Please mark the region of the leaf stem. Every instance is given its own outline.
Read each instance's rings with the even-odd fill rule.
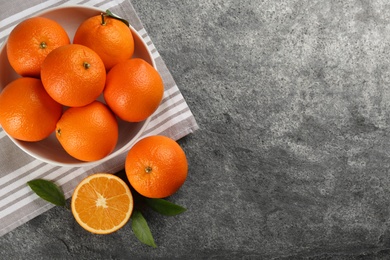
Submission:
[[[106,15],[111,18],[119,20],[124,23],[129,27],[130,26],[128,21],[119,17],[115,15],[108,9],[106,11]]]

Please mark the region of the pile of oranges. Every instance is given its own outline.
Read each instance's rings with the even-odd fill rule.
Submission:
[[[87,19],[80,24],[75,33],[72,42],[65,29],[54,20],[43,17],[33,17],[20,22],[10,33],[6,46],[8,60],[11,66],[20,77],[8,84],[0,94],[0,124],[9,135],[18,140],[33,142],[43,140],[54,132],[60,144],[69,155],[81,161],[95,161],[103,158],[113,151],[118,141],[118,118],[130,122],[141,122],[150,116],[158,107],[162,99],[164,90],[163,81],[157,70],[143,59],[132,57],[134,52],[134,39],[130,28],[123,21],[103,13]]]
[[[43,140],[54,132],[59,142],[67,153],[77,159],[84,161],[93,161],[101,159],[112,152],[118,140],[118,118],[130,122],[140,122],[149,117],[158,107],[162,99],[164,88],[161,77],[155,68],[140,58],[133,58],[134,48],[134,40],[130,28],[120,20],[103,13],[86,20],[80,24],[71,43],[66,31],[55,21],[41,17],[30,18],[19,23],[10,34],[7,43],[7,54],[10,65],[21,76],[7,85],[0,94],[0,124],[9,135],[16,139],[31,142]],[[132,187],[140,194],[149,198],[163,198],[174,194],[185,182],[188,169],[186,155],[178,143],[168,137],[156,135],[147,137],[137,142],[128,152],[124,166],[127,178]],[[106,234],[114,232],[126,224],[132,214],[133,200],[129,187],[125,182],[115,175],[107,173],[96,173],[87,177],[77,185],[72,196],[72,212],[77,222],[88,231],[99,234]],[[105,102],[99,101],[102,97]]]

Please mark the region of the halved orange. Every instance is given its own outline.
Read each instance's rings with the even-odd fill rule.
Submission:
[[[71,203],[71,209],[74,217],[81,226],[88,231],[97,234],[108,234],[116,231],[123,227],[128,222],[133,210],[133,198],[130,190],[127,184],[119,177],[109,173],[95,173],[85,178],[78,184],[73,193]]]

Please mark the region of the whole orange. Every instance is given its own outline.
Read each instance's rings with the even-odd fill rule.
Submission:
[[[103,61],[107,70],[111,69],[115,64],[128,59],[133,55],[134,49],[134,41],[132,33],[129,27],[119,20],[109,17],[104,14],[100,15],[94,16],[84,21],[77,29],[74,38],[73,43],[84,45],[96,51]]]
[[[93,161],[101,159],[111,153],[115,148],[118,138],[118,124],[115,117],[106,105],[98,101],[95,101],[83,107],[72,107],[66,110],[56,125],[56,137],[66,152],[73,157],[82,161]]]
[[[162,79],[160,75],[156,69],[144,60],[139,58],[135,58],[121,62],[114,66],[107,74],[106,85],[103,92],[105,101],[117,116],[123,120],[131,122],[139,122],[144,120],[150,116],[158,107],[162,99],[164,91],[164,87]]]
[[[22,76],[39,77],[41,65],[46,56],[53,50],[60,46],[62,46],[70,43],[70,40],[64,28],[60,24],[53,20],[42,17],[33,17],[20,22],[11,32],[7,41],[7,54],[10,64],[15,71]]]
[[[85,46],[77,44],[69,44],[58,48],[54,50],[47,56],[42,65],[41,70],[41,80],[46,90],[51,97],[58,102],[66,106],[75,107],[87,105],[96,99],[102,92],[105,86],[106,72],[102,61],[96,52]]]
[[[142,195],[151,198],[162,198],[167,197],[175,193],[184,183],[186,179],[188,170],[188,165],[185,153],[178,143],[169,137],[156,135],[157,136],[150,136],[140,140],[131,148],[127,155],[125,163],[125,169],[127,177],[130,183],[135,190]]]
[[[0,94],[0,123],[4,130],[12,137],[19,140],[28,141],[39,141],[47,137],[55,130],[56,124],[62,113],[62,106],[51,98],[46,92],[40,80],[35,78],[23,77],[13,81],[6,86]]]

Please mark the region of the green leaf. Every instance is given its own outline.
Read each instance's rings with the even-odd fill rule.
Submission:
[[[66,205],[66,201],[64,195],[62,191],[57,185],[50,181],[41,179],[35,179],[37,180],[32,180],[26,183],[30,186],[30,187],[38,196],[47,201],[58,206],[64,206]]]
[[[126,20],[119,17],[115,15],[109,10],[107,8],[106,13],[106,15],[109,17],[119,20],[126,24],[128,26],[129,26],[129,22]]]
[[[131,215],[132,223],[132,229],[135,235],[138,239],[141,242],[145,244],[155,248],[157,247],[154,241],[154,239],[147,223],[141,212],[137,210],[133,210],[132,217]]]
[[[150,207],[155,211],[163,215],[170,216],[172,216],[180,214],[186,211],[187,210],[183,207],[163,199],[155,199],[145,198],[146,204]]]

